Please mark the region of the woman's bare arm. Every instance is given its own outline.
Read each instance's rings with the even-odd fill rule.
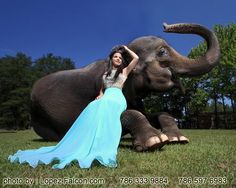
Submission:
[[[127,77],[129,73],[134,69],[137,64],[139,60],[139,58],[137,54],[131,50],[126,46],[124,46],[125,49],[131,56],[133,58],[127,67],[123,69],[123,75],[124,73]]]

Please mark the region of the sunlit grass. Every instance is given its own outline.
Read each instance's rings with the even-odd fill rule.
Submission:
[[[71,187],[77,185],[87,178],[93,181],[100,181],[95,178],[102,178],[102,183],[93,185],[93,187],[124,187],[128,185],[131,187],[158,187],[167,183],[167,187],[181,187],[199,185],[202,187],[231,187],[236,186],[236,130],[183,130],[183,133],[190,139],[190,143],[185,145],[167,145],[160,151],[139,153],[130,149],[131,144],[130,139],[125,139],[121,142],[118,153],[118,167],[114,169],[106,168],[95,163],[91,169],[81,169],[74,163],[62,170],[55,170],[51,169],[51,165],[40,165],[35,169],[26,164],[12,164],[6,158],[18,150],[31,149],[38,148],[42,146],[56,145],[56,142],[44,142],[37,136],[33,130],[6,133],[0,130],[0,171],[1,185],[4,185],[3,180],[10,182],[19,178],[23,181],[30,177],[34,182],[34,186],[38,187],[44,184],[48,181],[55,181],[53,185],[57,187]],[[77,180],[72,186],[72,182],[68,182],[63,185],[59,181],[60,178],[71,178],[70,180]],[[27,186],[25,182],[21,182],[16,186],[21,187]],[[223,180],[227,180],[227,185],[221,184]],[[87,184],[83,184],[82,187],[87,187]],[[197,177],[202,177],[205,179],[197,179]],[[199,182],[201,180],[205,182]]]

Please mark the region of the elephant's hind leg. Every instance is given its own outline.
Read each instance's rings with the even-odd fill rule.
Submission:
[[[62,138],[61,137],[59,134],[58,135],[56,131],[49,126],[47,126],[40,124],[41,123],[31,121],[31,125],[32,125],[35,132],[45,140],[50,141],[58,141]]]
[[[59,141],[63,136],[63,135],[59,133],[56,129],[55,123],[46,112],[38,103],[35,102],[31,104],[31,121],[30,123],[36,133],[45,140],[50,141]]]
[[[54,131],[56,130],[54,130],[49,127],[43,126],[37,123],[32,123],[32,127],[33,126],[35,132],[45,140],[50,141],[58,141],[62,138]]]

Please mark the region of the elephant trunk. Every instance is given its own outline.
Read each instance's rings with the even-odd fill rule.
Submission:
[[[201,75],[208,72],[214,67],[215,67],[218,62],[220,55],[220,49],[218,40],[216,36],[213,32],[202,26],[197,24],[187,24],[183,23],[168,25],[165,23],[163,24],[164,28],[164,32],[174,33],[187,34],[196,34],[201,36],[206,40],[207,44],[207,51],[203,56],[196,59],[191,59],[187,57],[181,55],[173,49],[174,56],[177,57],[171,64],[170,67],[174,72],[182,76],[194,76]]]

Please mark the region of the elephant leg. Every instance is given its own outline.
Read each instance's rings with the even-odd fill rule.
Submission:
[[[63,134],[56,129],[55,126],[53,128],[54,123],[44,110],[40,107],[42,106],[37,106],[37,108],[33,106],[31,108],[31,120],[30,124],[32,128],[33,126],[34,131],[45,140],[50,141],[60,141],[63,136]]]
[[[133,146],[136,151],[152,151],[157,149],[161,149],[165,144],[169,142],[168,137],[160,131],[151,126],[150,124],[144,115],[138,111],[134,110],[125,110],[127,111],[123,112],[121,117],[122,129],[123,133],[130,133],[132,137],[133,141]]]
[[[55,130],[56,129],[53,129],[49,126],[47,126],[40,124],[37,122],[35,122],[31,121],[31,126],[33,126],[34,131],[45,140],[50,141],[59,141],[61,138],[62,137],[58,134],[57,133]]]
[[[167,113],[159,113],[159,114],[154,117],[155,116],[149,117],[150,121],[154,127],[159,126],[160,126],[163,133],[168,136],[170,143],[188,143],[189,141],[190,140],[183,135],[178,127],[176,122],[174,118]]]

